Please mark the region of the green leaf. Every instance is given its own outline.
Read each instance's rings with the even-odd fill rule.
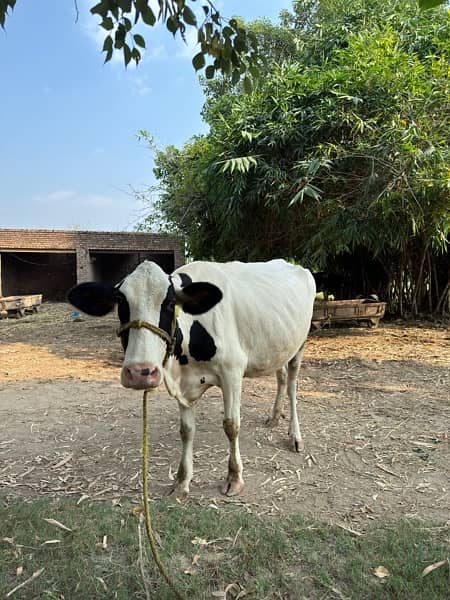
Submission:
[[[189,25],[196,26],[197,24],[197,20],[194,13],[193,12],[188,6],[185,6],[182,15],[183,13],[183,18],[185,22]]]
[[[130,63],[132,56],[131,48],[127,45],[129,44],[124,44],[123,49],[125,66],[128,66],[129,62]]]
[[[145,41],[142,35],[138,34],[135,34],[133,37],[135,44],[142,48],[145,48]]]
[[[122,10],[124,12],[131,12],[132,2],[132,0],[116,0],[117,4]]]
[[[193,65],[196,71],[200,70],[201,69],[205,66],[205,58],[202,52],[200,52],[193,57],[192,62]]]
[[[95,15],[96,14],[100,15],[101,17],[106,18],[109,10],[108,3],[103,0],[102,1],[95,5],[90,9],[91,14]]]
[[[132,50],[132,60],[134,60],[136,64],[137,65],[138,65],[141,59],[141,54],[137,48],[135,46]]]
[[[316,200],[320,200],[322,191],[315,186],[311,184],[307,184],[304,189],[304,194]]]
[[[142,14],[142,19],[144,23],[150,26],[154,25],[156,21],[156,18],[152,10],[149,6],[145,6],[147,7],[142,8],[141,12]]]
[[[253,84],[251,78],[247,76],[245,76],[243,82],[243,86],[244,90],[246,93],[250,93],[251,92],[253,88]]]
[[[221,169],[220,169],[222,173],[225,173],[228,169],[232,174],[235,170],[241,173],[247,173],[251,167],[257,165],[257,159],[253,156],[245,156],[241,157],[237,157],[233,158],[223,161],[223,165]]]
[[[167,29],[173,34],[175,35],[176,32],[179,27],[177,20],[173,17],[172,16],[167,19],[166,24]]]
[[[239,53],[244,52],[247,50],[247,44],[246,39],[243,35],[238,35],[234,40],[234,46],[235,50]]]
[[[419,0],[419,5],[421,9],[428,9],[441,5],[445,3],[445,0]]]
[[[105,61],[103,62],[109,62],[109,60],[111,60],[113,53],[113,41],[112,37],[109,35],[105,38],[103,46],[102,51],[106,53]]]
[[[241,75],[240,71],[238,69],[234,69],[232,73],[232,84],[235,85],[239,82]]]
[[[209,23],[206,23],[204,28],[205,30],[205,34],[207,39],[209,39],[212,37],[213,33],[213,28],[212,24],[208,22]]]
[[[299,202],[301,203],[303,200],[304,193],[304,189],[301,189],[291,200],[288,205],[288,207],[290,207],[296,203]]]
[[[231,27],[227,26],[225,26],[222,31],[224,38],[228,38],[232,36],[234,33],[233,29]]]
[[[112,30],[114,28],[114,24],[112,19],[109,17],[105,17],[100,24],[100,26],[104,29],[108,31]]]
[[[123,48],[125,40],[126,34],[125,29],[120,24],[119,26],[115,33],[115,41],[114,46],[117,50]]]
[[[213,65],[208,65],[205,71],[206,79],[213,79],[215,74],[215,69]]]
[[[249,66],[249,71],[253,78],[257,79],[259,77],[260,73],[259,67],[254,64],[253,64]]]

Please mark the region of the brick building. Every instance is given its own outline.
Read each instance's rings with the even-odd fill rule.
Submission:
[[[144,259],[152,260],[157,263],[168,273],[184,263],[183,245],[177,237],[160,234],[144,233],[72,231],[16,229],[0,229],[0,296],[32,294],[43,294],[43,300],[64,300],[67,290],[77,283],[92,280],[114,283],[119,281]]]

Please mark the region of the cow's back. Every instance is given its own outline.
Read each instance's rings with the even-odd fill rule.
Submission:
[[[205,315],[199,315],[198,319],[216,340],[217,351],[216,360],[226,364],[235,361],[243,361],[243,370],[247,376],[254,376],[275,371],[295,355],[306,339],[311,321],[315,291],[315,282],[309,271],[280,259],[267,262],[249,263],[238,262],[216,263],[199,261],[185,265],[174,272],[188,274],[193,281],[208,281],[218,286],[223,291],[223,300]]]

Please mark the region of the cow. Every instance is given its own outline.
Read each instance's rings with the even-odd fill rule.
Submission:
[[[81,283],[70,290],[67,301],[83,312],[95,316],[107,315],[116,306],[121,325],[118,331],[125,352],[120,381],[124,387],[139,390],[155,388],[164,382],[169,395],[178,400],[182,451],[174,489],[180,497],[187,495],[193,475],[193,444],[195,429],[195,405],[205,391],[213,385],[221,388],[224,406],[223,427],[230,445],[227,479],[220,490],[228,496],[239,494],[244,486],[242,462],[239,447],[240,413],[242,379],[276,373],[277,393],[268,423],[276,426],[282,414],[286,390],[290,407],[289,437],[291,449],[298,452],[304,448],[297,412],[297,378],[311,321],[315,292],[315,283],[311,271],[278,258],[267,262],[244,263],[237,261],[223,263],[199,261],[184,265],[168,275],[154,262],[144,261],[118,284],[110,285],[94,282]]]

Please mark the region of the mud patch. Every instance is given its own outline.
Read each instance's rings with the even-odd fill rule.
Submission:
[[[298,455],[288,451],[288,422],[282,419],[276,429],[268,429],[264,424],[275,395],[275,377],[244,381],[242,419],[240,436],[246,486],[238,498],[224,498],[218,490],[227,469],[227,441],[222,429],[223,414],[220,391],[212,388],[198,404],[194,474],[189,501],[210,504],[235,503],[257,514],[298,512],[360,531],[371,522],[409,516],[448,522],[450,503],[450,338],[448,330],[427,325],[382,324],[378,329],[350,328],[320,331],[309,338],[299,380],[299,412],[306,450]],[[44,304],[42,312],[19,321],[0,321],[0,421],[3,427],[0,442],[0,495],[6,498],[61,495],[71,495],[77,499],[109,499],[117,503],[124,495],[140,500],[140,473],[141,393],[126,391],[118,384],[122,350],[115,335],[116,321],[113,317],[72,322],[68,305]],[[162,392],[152,397],[150,423],[152,450],[150,479],[153,498],[170,492],[180,453],[178,412],[177,403]]]

